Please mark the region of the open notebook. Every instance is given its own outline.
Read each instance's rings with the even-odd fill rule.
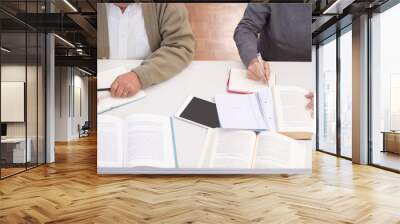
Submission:
[[[122,98],[112,97],[109,91],[102,91],[97,93],[98,102],[97,107],[97,112],[100,113],[128,104],[136,101],[145,97],[145,93],[141,90],[133,96],[128,98]],[[113,81],[120,75],[130,71],[124,67],[117,67],[112,69],[104,71],[98,73],[97,80],[97,89],[104,88],[110,88]]]
[[[215,100],[221,127],[228,129],[243,129],[261,131],[267,130],[276,131],[284,134],[296,139],[311,139],[314,129],[314,121],[306,107],[308,101],[305,97],[308,91],[299,87],[281,86],[272,86],[274,87],[265,88],[254,94],[223,94],[215,96]]]
[[[220,129],[209,129],[207,135],[206,141],[203,148],[202,157],[198,166],[200,168],[287,168],[306,168],[310,166],[312,160],[308,157],[307,148],[300,144],[295,140],[280,134],[272,132],[262,132],[258,134],[251,131],[228,130]]]
[[[264,82],[252,80],[247,77],[247,70],[234,68],[231,68],[228,80],[227,87],[228,92],[233,93],[242,93],[240,94],[252,93],[257,92],[267,87],[268,87],[267,84],[263,83]],[[269,86],[273,86],[275,85],[275,75],[271,70],[270,74],[270,78],[268,83]]]
[[[137,114],[131,115],[124,119],[109,115],[102,114],[98,116],[97,159],[97,166],[102,168],[107,167],[113,168],[136,167],[178,168],[176,156],[174,129],[171,117],[143,114]]]

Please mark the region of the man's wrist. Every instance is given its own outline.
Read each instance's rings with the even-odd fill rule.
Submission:
[[[257,57],[254,57],[254,58],[250,60],[248,67],[253,64],[258,62],[258,61]]]
[[[145,69],[140,66],[132,70],[132,72],[136,73],[137,76],[141,83],[141,87],[144,88],[146,88],[152,85],[152,78],[150,73]]]
[[[139,84],[139,89],[142,89],[143,84],[142,83],[140,78],[136,72],[132,71],[128,73],[130,74],[128,75],[132,75],[134,80],[137,80],[138,86]]]

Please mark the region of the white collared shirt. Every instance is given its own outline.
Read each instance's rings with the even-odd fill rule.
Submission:
[[[125,10],[123,14],[122,11],[119,7],[113,4],[106,4],[107,6],[108,29],[109,35],[110,59],[131,59],[142,60],[149,56],[151,52],[145,27],[144,22],[142,7],[139,3],[131,3]]]

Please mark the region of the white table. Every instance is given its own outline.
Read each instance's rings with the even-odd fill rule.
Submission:
[[[31,162],[31,148],[32,142],[30,138],[24,139],[26,138],[4,138],[6,139],[1,139],[1,144],[4,145],[14,145],[13,149],[12,147],[13,153],[13,158],[12,162],[15,163],[20,163]],[[25,145],[27,145],[26,150],[25,149]],[[24,143],[28,142],[27,143],[27,144]]]
[[[242,63],[233,61],[193,61],[186,69],[176,76],[169,80],[158,85],[145,89],[146,94],[146,98],[133,103],[104,113],[124,118],[133,113],[140,113],[173,116],[178,108],[185,100],[190,95],[213,101],[213,97],[217,94],[221,94],[226,93],[226,84],[230,68],[243,68]],[[307,173],[311,171],[311,141],[301,141],[301,143],[306,145],[308,149],[306,157],[308,161],[304,161],[304,166],[294,168],[254,169],[196,169],[201,153],[207,130],[180,120],[174,119],[177,155],[180,168],[175,169],[145,168],[106,168],[98,167],[98,173],[104,174],[117,173],[140,174],[286,174]],[[271,63],[271,67],[278,73],[283,74],[276,77],[277,83],[294,84],[300,80],[305,80],[300,77],[294,77],[293,73],[309,76],[308,72],[312,72],[312,67],[311,63],[306,63],[292,62],[288,63],[282,62]],[[128,60],[98,60],[98,70],[99,72],[120,66],[125,66],[129,68],[133,68],[140,64],[140,61]],[[314,83],[303,82],[303,87],[310,89]]]

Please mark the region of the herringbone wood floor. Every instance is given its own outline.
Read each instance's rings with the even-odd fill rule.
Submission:
[[[141,176],[130,175],[110,176],[100,176],[96,174],[96,141],[95,136],[66,144],[57,144],[56,163],[40,167],[7,179],[0,181],[0,223],[185,223],[374,223],[400,223],[400,175],[371,167],[355,165],[346,160],[340,159],[318,152],[314,152],[313,175],[273,176]]]
[[[96,171],[96,140],[93,136],[80,141],[57,145],[55,164],[43,166],[4,180],[0,182],[0,223],[150,223],[331,223],[400,223],[400,175],[370,167],[353,165],[349,161],[314,152],[313,175],[273,176],[130,176],[97,176]],[[227,60],[238,59],[237,51],[232,43],[233,24],[238,21],[230,20],[231,25],[226,25],[225,16],[240,15],[245,7],[232,4],[228,7],[210,7],[198,4],[203,13],[196,14],[194,5],[188,6],[192,26],[197,40],[196,59],[211,60],[222,59]],[[212,29],[203,29],[205,22],[198,18],[211,18],[214,22],[220,18],[222,22],[209,24]],[[224,46],[215,52],[214,48],[219,45]],[[220,33],[215,34],[214,29]]]

